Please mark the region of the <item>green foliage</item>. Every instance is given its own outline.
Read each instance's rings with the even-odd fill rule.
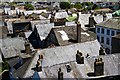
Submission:
[[[70,2],[60,2],[60,8],[63,9],[70,9]]]
[[[94,10],[100,9],[100,7],[98,5],[94,4],[92,8]]]
[[[25,4],[25,9],[28,10],[34,10],[34,6],[31,4]]]
[[[10,2],[9,5],[12,6],[17,6],[17,3],[15,2]]]
[[[70,8],[74,8],[74,5],[72,4],[71,3]]]
[[[3,63],[2,61],[2,71],[7,70],[9,70],[10,66],[9,65],[5,60]]]
[[[83,6],[79,3],[76,3],[74,7],[77,9],[81,9],[82,7]]]
[[[84,8],[85,12],[87,10],[92,10],[94,4],[92,3],[94,2],[83,2],[82,5],[85,9]],[[87,6],[87,7],[86,8],[86,6]]]

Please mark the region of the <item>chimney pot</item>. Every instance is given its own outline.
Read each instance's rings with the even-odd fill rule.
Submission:
[[[36,66],[36,70],[39,72],[40,71],[42,71],[42,67],[40,59],[38,59],[37,62]]]
[[[43,59],[43,55],[39,55],[39,59]]]
[[[66,65],[65,65],[67,69],[67,72],[71,72],[71,68],[69,64],[68,64]]]
[[[63,80],[63,72],[61,72],[61,68],[59,68],[58,75],[58,80]]]
[[[102,47],[100,47],[99,54],[100,55],[105,55],[104,51]]]

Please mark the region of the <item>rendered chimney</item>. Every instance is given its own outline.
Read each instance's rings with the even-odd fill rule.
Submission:
[[[103,63],[102,58],[98,58],[100,59],[95,59],[94,66],[94,72],[96,76],[99,76],[104,75],[104,61]]]
[[[76,59],[77,64],[84,64],[84,58],[82,54],[82,53],[77,50]]]
[[[96,23],[92,14],[91,14],[89,18],[89,27],[94,27],[92,26],[96,24]]]
[[[77,42],[80,43],[81,41],[81,26],[80,22],[76,22],[77,26]]]
[[[28,55],[30,52],[30,43],[29,42],[25,42],[24,46],[25,44],[25,51]]]
[[[61,68],[59,68],[58,75],[58,80],[63,80],[63,71],[62,73]]]

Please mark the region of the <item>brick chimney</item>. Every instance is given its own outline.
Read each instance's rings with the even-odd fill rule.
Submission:
[[[77,64],[84,64],[84,58],[82,54],[82,53],[77,50],[76,59]]]
[[[25,42],[24,46],[25,44],[25,51],[28,55],[29,54],[31,50],[30,49],[30,44],[27,40],[27,42]]]
[[[77,25],[77,43],[80,43],[81,41],[81,26],[80,22],[77,21],[76,23]]]
[[[61,68],[59,68],[58,75],[58,80],[63,80],[63,71],[62,73]]]
[[[95,59],[94,66],[94,72],[96,76],[99,76],[104,75],[104,61],[103,63],[102,58],[98,58],[100,59]]]

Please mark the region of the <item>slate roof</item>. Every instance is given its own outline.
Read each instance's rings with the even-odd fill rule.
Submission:
[[[23,12],[25,16],[29,15],[33,13],[39,14],[43,12],[48,12],[45,10],[28,10],[30,11],[25,11]]]
[[[28,68],[33,59],[35,55],[36,51],[34,52],[33,53],[33,54],[31,58],[26,61],[23,65],[13,72],[13,77],[16,77],[14,78],[19,77],[23,78],[23,77],[26,72],[26,71]]]
[[[50,31],[54,26],[54,23],[51,23],[47,24],[42,24],[36,25],[37,30],[39,35],[41,39],[44,38],[46,38],[48,35]]]
[[[72,22],[67,22],[66,21],[65,26],[74,26],[78,25],[74,22],[76,21],[70,21]]]
[[[120,30],[120,18],[119,17],[117,18],[112,18],[102,22],[98,24],[96,24],[96,26],[100,26],[108,28]]]
[[[63,73],[63,77],[66,78],[72,78],[76,79],[74,78],[85,79],[93,79],[97,80],[95,79],[102,77],[111,76],[120,75],[119,71],[119,67],[118,60],[120,56],[120,54],[110,54],[112,55],[98,56],[87,58],[85,58],[84,63],[85,64],[77,64],[75,60],[67,62],[62,64],[58,64],[51,66],[47,66],[43,68],[42,72],[38,72],[38,73],[41,79],[42,78],[57,78],[58,76],[58,70],[61,66],[61,69]],[[91,72],[94,72],[94,64],[95,58],[100,58],[98,57],[103,58],[104,64],[104,75],[100,76],[88,76],[87,74]],[[65,66],[67,64],[69,64],[70,65],[72,69],[71,72],[68,73]]]
[[[24,19],[16,18],[18,19],[10,19],[6,20],[7,27],[9,34],[13,34],[13,27],[12,23],[21,23],[30,22],[30,20],[26,19],[28,20]]]
[[[42,24],[49,24],[50,22],[50,20],[48,19],[44,19],[42,20],[37,20],[31,21],[31,25],[33,30],[35,29],[33,28],[37,25]]]
[[[25,74],[23,77],[26,78],[24,77],[29,77],[33,75],[34,72],[35,71],[30,69],[35,68],[36,63],[38,58],[40,54],[43,54],[44,57],[42,67],[44,68],[48,67],[50,68],[51,66],[55,66],[60,64],[64,64],[70,62],[75,61],[76,51],[79,50],[81,51],[79,52],[82,52],[85,57],[87,54],[87,53],[92,57],[99,55],[99,51],[98,51],[100,47],[100,45],[98,41],[96,39],[95,41],[91,41],[83,43],[79,43],[71,45],[63,46],[52,48],[48,49],[50,48],[39,50],[38,51],[35,55]],[[44,74],[44,69],[43,72]],[[53,72],[54,74],[54,71]]]
[[[61,45],[65,45],[77,42],[77,26],[67,26],[65,27],[53,28],[53,30],[57,39],[57,40],[60,46]],[[85,32],[82,28],[81,33],[81,42],[85,42],[95,40],[96,39],[96,35],[94,33],[90,32]],[[63,37],[65,38],[62,38],[62,33],[61,35],[60,31],[64,32],[63,31],[66,33],[66,37],[65,34]],[[67,35],[69,40],[62,40],[67,37]],[[72,40],[76,42],[69,41]]]
[[[47,13],[43,13],[45,12],[41,13],[39,17],[41,18],[39,19],[50,19],[51,18],[51,14]]]
[[[31,35],[32,31],[27,31],[29,32],[24,32],[25,36],[25,38],[27,38]]]
[[[66,11],[62,12],[63,11],[59,12],[56,12],[55,15],[55,19],[59,19],[68,17],[68,15]]]
[[[8,13],[8,15],[16,15],[16,10],[9,10]]]
[[[42,40],[46,38],[51,30],[51,29],[57,27],[55,28],[60,27],[62,26],[54,26],[54,23],[50,23],[48,24],[37,24],[36,27],[39,35],[41,39]]]
[[[118,39],[120,39],[120,33],[114,36],[112,36]]]
[[[4,23],[4,21],[0,20],[0,26],[5,26]]]
[[[16,64],[18,63],[19,57],[17,57],[19,56],[15,57],[11,59],[7,60],[7,63],[12,67]],[[13,72],[15,70],[14,68]]]
[[[4,38],[6,34],[7,36],[8,32],[8,31],[6,26],[0,26],[0,39]]]
[[[83,14],[79,13],[79,17],[78,21],[81,23],[81,27],[85,30],[86,30],[85,25],[88,25],[89,23],[89,18],[91,14]],[[102,22],[103,22],[103,15],[98,14],[97,16],[93,16],[96,23],[98,24]],[[106,17],[107,15],[106,20],[112,18],[112,14],[110,13],[106,13]]]
[[[24,46],[25,40],[24,42],[23,38],[6,38],[2,40],[2,46],[0,47],[3,55],[4,55],[5,58],[9,58],[14,57],[19,55],[20,52],[21,54],[21,50],[25,50]]]

